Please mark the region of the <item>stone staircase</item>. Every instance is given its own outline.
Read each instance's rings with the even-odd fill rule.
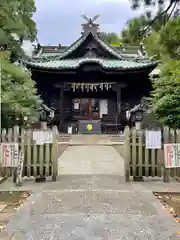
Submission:
[[[114,144],[124,144],[124,135],[117,135],[113,134],[115,135],[108,135],[109,138],[113,145]]]
[[[61,143],[65,143],[63,144],[67,143],[68,144],[71,138],[71,135],[67,134],[62,134],[60,133],[57,137],[58,142]]]
[[[68,144],[69,145],[83,145],[81,146],[86,145],[112,145],[112,144],[107,135],[91,135],[87,134],[89,135],[81,134],[83,135],[72,135],[72,136]]]

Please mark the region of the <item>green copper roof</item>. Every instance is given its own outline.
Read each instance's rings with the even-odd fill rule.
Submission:
[[[36,67],[46,69],[57,69],[61,70],[66,69],[75,69],[79,67],[85,63],[96,63],[100,64],[103,68],[108,69],[120,70],[127,69],[135,69],[142,68],[150,66],[155,66],[155,62],[146,56],[137,53],[137,54],[130,53],[126,54],[125,49],[121,51],[118,49],[114,48],[105,42],[100,38],[99,34],[94,35],[91,31],[87,35],[83,35],[78,39],[70,46],[63,49],[59,47],[52,47],[48,46],[43,49],[42,46],[39,51],[36,55],[32,57],[31,61],[25,63],[30,67]],[[86,39],[89,41],[95,40],[98,46],[100,46],[106,53],[108,52],[111,58],[102,58],[98,56],[80,56],[76,58],[72,58],[73,54],[78,48],[82,46],[82,45]]]
[[[151,76],[149,77],[159,76],[161,72],[160,67],[156,67],[149,75]]]
[[[43,48],[41,48],[39,52],[35,55],[34,54],[33,59],[37,59],[48,60],[54,60],[67,59],[69,55],[73,53],[77,48],[81,46],[81,44],[85,41],[88,36],[89,35],[86,36],[82,35],[79,39],[76,40],[73,44],[66,48],[62,49],[57,48],[57,51],[49,52],[43,52]],[[98,44],[106,51],[110,53],[115,59],[126,60],[139,58],[137,59],[148,60],[150,59],[146,56],[141,55],[137,53],[137,54],[128,53],[127,54],[125,49],[120,50],[111,46],[107,43],[102,40],[99,35],[93,35],[93,37]],[[91,33],[88,34],[90,35]]]
[[[121,69],[119,70],[128,69],[136,69],[144,67],[152,66],[155,64],[154,63],[150,61],[148,62],[143,62],[124,60],[108,60],[97,58],[91,58],[87,57],[89,58],[83,58],[71,59],[61,60],[41,61],[36,61],[29,63],[27,63],[29,66],[41,68],[46,69],[60,69],[58,70],[67,69],[75,69],[79,67],[83,64],[88,63],[96,63],[100,64],[103,68],[110,69]]]

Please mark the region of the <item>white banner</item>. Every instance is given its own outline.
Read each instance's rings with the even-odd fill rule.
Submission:
[[[38,145],[51,144],[53,141],[53,135],[52,131],[33,131],[33,139],[36,143]]]
[[[17,167],[19,154],[18,143],[1,143],[1,163],[3,167]]]
[[[177,144],[164,144],[164,151],[165,163],[165,167],[168,168],[175,168],[180,167],[180,143],[175,143]]]
[[[161,131],[157,130],[146,130],[145,134],[146,142],[146,149],[161,149],[162,145],[162,142]]]

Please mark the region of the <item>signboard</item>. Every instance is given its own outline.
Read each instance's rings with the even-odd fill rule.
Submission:
[[[146,130],[145,134],[146,144],[146,149],[161,149],[162,144],[161,141],[162,141],[161,136],[161,131],[159,130]]]
[[[37,145],[50,144],[53,142],[53,135],[52,131],[33,131],[33,139],[36,143]]]
[[[17,169],[16,184],[18,186],[20,186],[22,183],[22,177],[23,169],[24,159],[24,155],[23,151],[20,151],[19,154],[18,162]]]
[[[68,126],[68,134],[71,135],[72,135],[72,126]]]
[[[176,143],[178,144],[164,144],[164,151],[165,163],[165,167],[168,168],[173,168],[180,167],[180,143]]]
[[[1,163],[3,167],[17,167],[18,161],[19,152],[18,143],[1,143]]]

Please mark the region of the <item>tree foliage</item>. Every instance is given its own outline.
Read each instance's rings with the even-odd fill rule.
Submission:
[[[1,101],[1,123],[4,128],[10,125],[15,123],[15,118],[21,118],[21,119],[25,116],[29,116],[29,119],[35,116],[41,102],[40,98],[37,94],[34,81],[32,81],[30,73],[22,67],[14,65],[17,59],[23,57],[24,53],[21,47],[24,40],[28,40],[33,41],[36,37],[36,25],[32,18],[35,8],[34,0],[1,0],[0,3],[0,67]]]
[[[146,38],[144,40],[146,46],[149,54],[152,56],[153,55],[157,55],[157,58],[166,61],[169,59],[180,59],[180,17],[177,17],[177,18],[167,22],[168,23],[164,26],[158,31],[154,31]]]
[[[143,6],[148,7],[148,11],[145,11],[145,13],[143,13],[151,19],[146,30],[148,30],[152,25],[156,24],[156,22],[160,20],[162,25],[164,25],[170,20],[175,18],[180,15],[180,0],[130,0],[131,4],[132,4],[132,8],[136,10],[137,9]],[[155,14],[154,13],[155,10],[157,10]]]
[[[33,14],[36,10],[34,0],[1,0],[0,3],[0,47],[4,49],[4,50],[8,50],[7,49],[11,51],[11,55],[12,61],[16,61],[19,56],[22,56],[23,52],[21,46],[24,40],[27,40],[34,41],[36,37],[37,32],[35,23],[32,19]]]
[[[152,103],[153,111],[160,120],[165,124],[171,127],[175,127],[180,128],[180,61],[178,60],[169,60],[168,62],[164,63],[161,67],[161,73],[159,78],[155,79],[154,78],[153,84],[152,99]]]
[[[112,32],[113,33],[108,33],[102,32],[101,31],[100,36],[103,40],[109,44],[114,47],[117,47],[122,45],[122,42],[120,38],[117,34]]]
[[[30,118],[36,115],[41,103],[40,97],[37,95],[37,91],[35,87],[35,83],[36,82],[32,81],[30,72],[21,67],[16,66],[10,62],[8,57],[9,53],[5,52],[1,52],[0,56],[1,64],[1,107],[2,127],[12,123],[17,117],[20,118],[27,116]]]
[[[164,52],[172,59],[180,59],[180,17],[177,17],[177,18],[168,22],[167,23],[159,32],[159,44],[164,47]]]
[[[163,123],[171,127],[180,128],[180,16],[177,15],[179,8],[180,4],[180,0],[159,1],[139,0],[133,0],[133,6],[135,9],[139,7],[143,4],[146,6],[155,7],[155,5],[158,5],[158,11],[153,15],[150,11],[148,17],[146,26],[143,31],[140,35],[146,46],[148,53],[152,56],[156,55],[157,59],[161,60],[161,64],[160,68],[161,72],[159,77],[153,80],[153,88],[151,101],[152,109],[155,114],[159,119]],[[148,14],[144,11],[144,16]],[[132,33],[128,35],[132,37]]]
[[[122,31],[121,34],[122,40],[125,45],[135,45],[139,44],[142,39],[141,33],[142,31],[146,26],[148,21],[147,20],[144,16],[139,16],[141,17],[134,18],[128,21],[125,27]]]

